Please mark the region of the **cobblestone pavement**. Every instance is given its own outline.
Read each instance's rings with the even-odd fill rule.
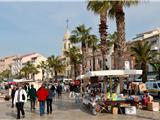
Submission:
[[[132,116],[126,115],[116,115],[104,113],[98,114],[97,116],[93,116],[83,105],[74,103],[74,101],[66,98],[62,98],[64,99],[58,99],[54,100],[53,107],[54,110],[53,113],[48,115],[46,113],[45,115],[40,117],[38,108],[34,111],[32,112],[30,111],[29,102],[25,104],[26,117],[22,119],[25,120],[64,120],[160,120],[160,113],[158,112],[145,111],[139,110],[137,111],[137,115]],[[16,120],[16,108],[11,108],[11,102],[5,102],[1,101],[0,104],[0,120]]]

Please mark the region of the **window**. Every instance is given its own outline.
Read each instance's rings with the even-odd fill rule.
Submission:
[[[153,85],[153,88],[157,88],[157,84],[155,82]]]

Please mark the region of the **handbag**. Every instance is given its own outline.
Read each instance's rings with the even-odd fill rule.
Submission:
[[[23,92],[22,96],[22,100],[25,100],[25,96]]]

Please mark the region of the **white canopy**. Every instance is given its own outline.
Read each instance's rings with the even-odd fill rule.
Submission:
[[[16,83],[21,82],[33,82],[35,80],[31,80],[21,79],[13,79],[13,82],[18,82]]]
[[[141,75],[142,74],[142,70],[102,70],[100,71],[91,71],[85,74],[84,77],[93,77],[100,76],[98,77],[103,76],[122,76],[133,75],[137,75],[137,74]]]
[[[72,79],[70,78],[64,78],[63,81],[72,81]]]
[[[76,77],[76,80],[79,80],[83,79],[84,75],[78,75],[80,76]]]

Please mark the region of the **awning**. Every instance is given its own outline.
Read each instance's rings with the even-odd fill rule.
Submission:
[[[120,77],[131,75],[141,75],[142,74],[142,70],[103,70],[101,71],[91,71],[85,74],[84,77],[94,77],[99,76],[97,77],[108,76],[114,76],[117,77],[115,76]]]

